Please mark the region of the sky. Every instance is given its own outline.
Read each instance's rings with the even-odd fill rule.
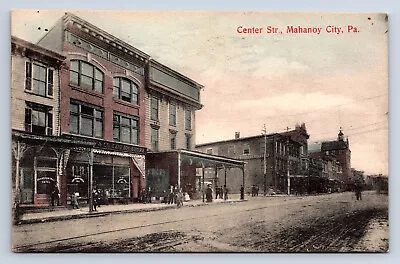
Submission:
[[[388,24],[385,13],[299,13],[253,12],[102,11],[69,11],[148,54],[154,59],[187,76],[205,86],[201,93],[201,102],[204,106],[196,115],[196,144],[235,138],[234,133],[239,130],[241,137],[261,135],[264,123],[268,134],[295,128],[296,123],[305,123],[310,136],[309,143],[336,139],[340,126],[350,142],[352,167],[370,174],[375,173],[388,174]],[[36,43],[62,16],[66,11],[20,10],[12,12],[12,35]],[[304,33],[294,34],[287,33],[287,26],[321,28],[321,34]],[[250,34],[238,33],[238,26],[263,28],[262,34]],[[328,26],[343,28],[343,33],[329,33],[325,30]],[[278,34],[265,34],[267,25],[278,28]],[[346,32],[349,25],[356,27],[358,32]]]

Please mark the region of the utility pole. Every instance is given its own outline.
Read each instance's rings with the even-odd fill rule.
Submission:
[[[289,164],[290,166],[289,159],[289,137],[287,137],[286,151],[287,159],[287,194],[290,195],[290,168]]]
[[[267,164],[266,159],[267,140],[266,126],[265,123],[262,131],[264,136],[264,154],[263,158],[264,170],[264,197],[266,194],[266,190],[267,188],[266,183],[267,167],[266,169]]]

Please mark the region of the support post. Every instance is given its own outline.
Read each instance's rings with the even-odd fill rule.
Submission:
[[[21,197],[20,177],[20,168],[21,150],[20,143],[21,142],[17,141],[17,146],[15,155],[16,161],[16,171],[15,173],[16,177],[15,182],[16,188],[15,199],[14,203],[17,205],[20,203]]]
[[[181,184],[181,154],[182,153],[178,152],[178,183],[177,181],[178,186],[178,190],[180,190]]]
[[[204,204],[205,200],[205,192],[204,188],[205,180],[205,168],[204,163],[200,163],[202,164],[202,189],[201,187],[202,193],[202,201]]]
[[[223,197],[224,195],[224,200],[227,200],[226,190],[227,188],[227,183],[226,185],[227,179],[227,170],[225,166],[224,167],[224,171],[225,175],[224,179],[225,177],[224,182],[224,187],[223,192],[224,190],[224,194]]]
[[[93,154],[93,150],[91,147],[89,155],[89,213],[93,212],[93,158],[94,160]]]
[[[289,159],[289,136],[287,139],[287,145],[286,143],[287,147],[286,151],[287,157],[287,195],[290,195],[290,168],[289,164],[290,166]]]

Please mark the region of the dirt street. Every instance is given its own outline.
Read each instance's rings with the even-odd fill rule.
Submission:
[[[240,203],[222,204],[197,207],[186,207],[163,211],[128,214],[119,214],[93,218],[17,226],[13,227],[13,250],[17,252],[367,252],[388,252],[388,196],[378,195],[373,192],[364,192],[362,201],[356,201],[353,193],[345,193],[303,197],[247,197],[248,201]]]

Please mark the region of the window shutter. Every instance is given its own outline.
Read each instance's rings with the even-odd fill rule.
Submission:
[[[53,79],[54,71],[50,69],[48,69],[48,73],[47,88],[47,92],[48,96],[53,96]]]
[[[26,74],[25,83],[25,89],[27,90],[31,90],[32,84],[32,63],[30,62],[26,62],[26,71],[25,76]]]

